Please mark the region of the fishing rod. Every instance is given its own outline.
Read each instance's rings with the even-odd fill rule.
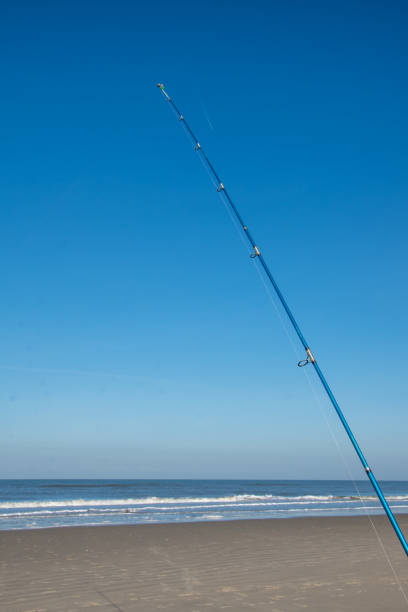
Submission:
[[[303,367],[310,363],[312,364],[322,385],[326,392],[350,440],[352,445],[358,456],[366,474],[371,483],[378,498],[407,556],[408,556],[408,544],[390,507],[371,469],[368,464],[362,451],[354,436],[332,391],[293,315],[281,291],[269,269],[259,249],[220,178],[188,123],[176,105],[164,89],[164,85],[159,82],[158,87],[182,123],[191,139],[195,149],[216,182],[217,190],[223,197],[235,216],[252,249],[251,258],[258,259],[262,267],[289,319],[306,353],[306,358],[298,362],[298,366]]]

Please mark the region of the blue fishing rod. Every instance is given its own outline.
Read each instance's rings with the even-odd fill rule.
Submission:
[[[217,190],[223,197],[235,216],[252,249],[251,258],[258,258],[263,270],[274,289],[306,353],[306,358],[298,362],[298,366],[303,367],[310,363],[313,365],[318,377],[326,392],[356,452],[380,502],[407,556],[408,556],[408,544],[390,507],[371,469],[368,464],[362,451],[348,424],[338,403],[329,385],[295,319],[286,301],[268,267],[260,251],[225,187],[219,176],[181,112],[165,90],[164,85],[159,83],[158,87],[178,117],[192,141],[195,149],[216,182]]]

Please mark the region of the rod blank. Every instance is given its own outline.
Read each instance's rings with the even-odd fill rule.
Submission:
[[[371,483],[378,498],[407,556],[408,556],[408,544],[390,507],[371,469],[368,464],[362,451],[328,383],[300,329],[287,303],[265,261],[260,251],[219,176],[211,163],[194,133],[176,105],[164,89],[164,85],[159,83],[158,86],[164,96],[185,126],[187,132],[192,140],[195,149],[202,158],[218,185],[217,189],[224,198],[238,221],[253,250],[251,257],[258,258],[265,274],[273,287],[296,333],[306,352],[306,359],[301,361],[298,365],[305,365],[311,363],[337,414],[355,451],[358,456],[366,474]]]

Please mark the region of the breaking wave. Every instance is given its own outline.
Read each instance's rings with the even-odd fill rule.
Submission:
[[[248,481],[180,481],[88,482],[14,481],[10,484],[4,481],[0,504],[0,529],[26,529],[81,525],[103,525],[236,520],[240,519],[283,518],[307,516],[346,515],[383,512],[379,503],[366,485],[359,484],[362,495],[358,495],[348,483],[309,481],[252,483]],[[408,512],[408,483],[396,484],[388,490],[387,498],[392,508],[399,512]]]
[[[361,501],[373,501],[378,499],[374,496],[344,496],[322,495],[286,496],[266,495],[241,494],[232,496],[210,497],[154,497],[114,499],[88,499],[46,500],[36,501],[32,500],[22,501],[12,501],[0,502],[0,510],[13,509],[49,508],[91,507],[142,506],[152,506],[166,504],[176,505],[185,504],[199,505],[204,504],[220,504],[237,505],[241,503],[260,505],[264,504],[271,505],[296,504],[331,503],[335,502],[342,503]],[[408,502],[408,495],[387,496],[388,501],[403,501]]]

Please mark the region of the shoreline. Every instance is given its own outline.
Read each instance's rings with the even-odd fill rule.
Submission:
[[[378,513],[368,514],[341,514],[298,516],[270,517],[242,519],[228,518],[191,521],[182,521],[134,523],[102,524],[94,524],[72,525],[50,526],[26,528],[6,529],[0,529],[0,539],[2,534],[9,533],[29,533],[35,531],[41,532],[51,530],[91,529],[124,528],[154,527],[163,526],[190,525],[220,524],[231,523],[243,523],[262,522],[266,523],[284,521],[325,521],[326,519],[341,520],[355,519],[376,520],[381,517],[386,518],[385,512],[381,509]],[[398,522],[406,523],[406,529],[408,533],[408,512],[399,514],[394,512],[394,515]]]
[[[216,610],[286,612],[310,611],[317,612],[404,612],[408,607],[366,515],[349,517],[314,517],[149,524],[58,527],[0,532],[1,560],[0,607],[8,612],[64,612],[94,608],[102,611],[143,612],[166,610],[177,612],[204,612]],[[372,515],[372,519],[386,549],[393,567],[408,591],[407,560],[385,516]],[[408,532],[408,515],[399,515],[402,529]]]
[[[368,480],[358,484],[359,496],[349,481],[334,481],[234,480],[173,480],[159,479],[155,482],[148,480],[67,480],[42,480],[35,481],[23,479],[20,484],[16,481],[1,485],[0,526],[1,531],[60,527],[106,525],[123,525],[215,521],[274,519],[302,517],[320,517],[372,515],[381,514],[383,510]],[[401,482],[391,481],[383,487],[388,501],[395,512],[408,513],[408,481]]]

